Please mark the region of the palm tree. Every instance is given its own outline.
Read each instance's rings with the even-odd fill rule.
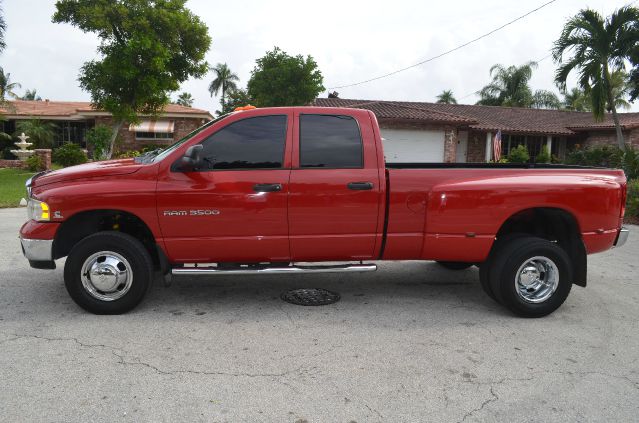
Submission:
[[[5,39],[6,23],[4,19],[4,14],[1,5],[0,6],[0,53],[4,50],[6,46]]]
[[[13,91],[17,88],[21,88],[21,85],[19,83],[10,81],[10,73],[5,73],[2,67],[0,67],[0,101],[4,101],[7,95],[13,98],[18,98],[18,95]]]
[[[33,118],[32,119],[19,121],[16,125],[16,130],[14,135],[18,135],[24,132],[24,133],[30,137],[29,141],[34,143],[35,148],[51,148],[56,133],[57,127],[54,123],[40,120],[41,119]]]
[[[623,70],[618,70],[611,73],[611,85],[613,101],[614,106],[619,109],[628,109],[631,107],[629,102],[627,101],[627,97],[629,90],[628,78],[628,74]],[[612,109],[610,104],[607,104],[606,110],[610,113]]]
[[[218,94],[221,89],[221,101],[222,109],[224,109],[226,94],[229,89],[237,89],[237,85],[236,82],[239,81],[239,77],[229,69],[226,63],[219,63],[212,69],[215,75],[215,79],[209,84],[209,90],[211,97]]]
[[[533,94],[531,103],[529,107],[533,108],[542,109],[557,109],[561,108],[561,102],[556,94],[550,91],[546,90],[536,90]]]
[[[493,65],[490,69],[490,74],[492,78],[492,82],[484,87],[479,91],[480,99],[477,104],[484,105],[512,106],[519,107],[529,107],[532,103],[532,99],[533,93],[529,86],[529,82],[532,76],[532,71],[537,65],[535,61],[531,61],[518,67],[514,66],[505,67],[500,64]]]
[[[193,103],[194,99],[193,99],[191,94],[187,92],[184,92],[179,95],[177,100],[176,103],[183,106],[187,107],[191,107]]]
[[[562,108],[572,111],[581,111],[579,112],[591,111],[591,101],[588,95],[581,89],[577,87],[573,87],[570,91],[564,91],[563,93]]]
[[[442,93],[437,96],[437,103],[450,104],[457,104],[457,101],[454,96],[452,90],[443,90]]]
[[[629,59],[632,51],[639,42],[639,9],[627,6],[619,9],[605,19],[597,12],[589,9],[584,9],[567,21],[558,40],[553,45],[553,59],[560,65],[555,74],[555,80],[561,89],[565,89],[568,75],[574,70],[579,72],[578,84],[585,92],[590,94],[593,114],[596,121],[603,120],[607,107],[611,111],[620,148],[624,148],[625,144],[615,105],[611,73],[625,68],[625,59]],[[565,62],[564,55],[573,54]]]
[[[41,97],[37,95],[37,90],[35,89],[31,90],[27,89],[24,95],[20,98],[21,100],[32,101],[42,101]]]

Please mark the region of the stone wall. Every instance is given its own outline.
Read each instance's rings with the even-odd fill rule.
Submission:
[[[606,145],[611,145],[616,146],[617,142],[616,131],[614,130],[596,131],[588,132],[583,140],[583,144],[582,147],[586,147]],[[624,139],[626,143],[631,143],[635,148],[639,148],[639,128],[635,128],[635,129],[623,131]]]
[[[0,159],[0,168],[21,168],[26,167],[26,163],[20,160],[10,160]]]
[[[42,165],[42,170],[49,170],[51,169],[52,157],[52,150],[50,149],[35,149],[35,154],[40,157]]]
[[[486,142],[486,132],[477,131],[471,130],[468,135],[467,156],[467,162],[474,163],[472,162],[478,163],[478,162],[482,163],[485,162]]]

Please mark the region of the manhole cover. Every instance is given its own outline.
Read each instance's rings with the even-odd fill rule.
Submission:
[[[281,295],[281,299],[287,302],[298,305],[307,306],[316,306],[332,304],[340,300],[340,294],[319,288],[311,288],[309,289],[296,289],[285,292]]]

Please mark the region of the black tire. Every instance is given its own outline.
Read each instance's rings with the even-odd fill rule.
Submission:
[[[501,247],[490,264],[488,277],[492,291],[499,302],[516,314],[523,317],[543,317],[553,312],[563,304],[571,290],[573,277],[571,261],[567,253],[556,244],[544,239],[530,236],[512,238]],[[523,298],[516,286],[516,276],[521,266],[534,257],[539,257],[554,264],[557,270],[557,279],[556,288],[547,298],[540,302],[530,302]],[[523,295],[529,295],[525,291]]]
[[[460,262],[459,262],[437,261],[438,264],[443,267],[450,270],[464,270],[474,265],[472,264],[474,263]]]
[[[500,302],[493,292],[490,282],[490,271],[491,265],[499,254],[502,248],[507,245],[511,241],[523,237],[529,236],[528,234],[522,233],[513,233],[496,240],[486,260],[479,265],[479,277],[481,286],[484,292],[491,298],[497,302],[500,303]]]
[[[72,299],[82,308],[94,314],[121,314],[131,310],[141,302],[151,284],[153,276],[153,270],[152,259],[142,243],[130,235],[118,232],[109,231],[96,233],[85,238],[76,244],[69,254],[65,264],[64,273],[65,286]],[[82,267],[89,258],[96,254],[104,251],[113,252],[125,259],[130,266],[131,281],[128,290],[119,298],[108,301],[97,298],[86,289],[82,281]]]

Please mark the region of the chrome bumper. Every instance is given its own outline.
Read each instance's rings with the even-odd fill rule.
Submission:
[[[26,258],[31,261],[43,262],[46,261],[52,261],[52,252],[53,240],[49,240],[29,239],[20,238],[23,253]]]
[[[619,247],[623,246],[626,242],[628,238],[629,233],[629,229],[622,227],[619,231],[619,232],[615,241],[614,244],[615,247]]]

